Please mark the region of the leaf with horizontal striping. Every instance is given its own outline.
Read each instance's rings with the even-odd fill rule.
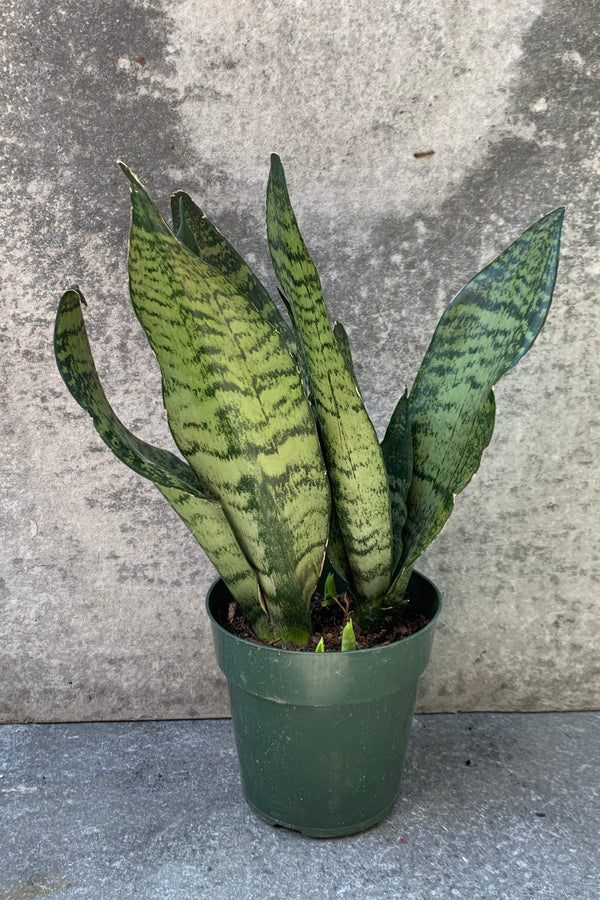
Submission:
[[[103,390],[93,359],[82,312],[82,305],[87,305],[80,290],[75,286],[62,295],[57,312],[54,335],[55,356],[60,373],[69,391],[80,406],[89,413],[100,436],[118,458],[137,473],[164,486],[186,491],[204,499],[214,499],[206,488],[199,481],[190,466],[168,451],[157,448],[139,439],[126,428],[113,411]]]
[[[404,531],[403,567],[405,576],[418,556],[435,537],[452,511],[454,496],[466,486],[479,466],[482,455],[491,438],[494,423],[495,409],[492,386],[527,353],[545,321],[550,305],[557,272],[560,238],[564,210],[558,208],[535,224],[461,290],[442,316],[418,374],[408,400],[408,415],[412,434],[414,458],[413,476],[407,499],[408,515]]]
[[[173,223],[173,230],[180,242],[191,252],[198,257],[202,256],[195,233],[190,224],[189,218],[185,213],[185,201],[187,200],[193,207],[199,218],[205,216],[193,203],[186,193],[179,192],[171,197],[171,204]]]
[[[231,527],[219,503],[204,501],[189,493],[158,484],[157,487],[189,529],[202,547],[217,570],[251,626],[259,637],[265,640],[272,640],[273,633],[267,616],[263,610],[260,589],[255,573],[243,554]]]
[[[171,197],[171,208],[175,232],[180,240],[190,249],[225,276],[238,292],[247,298],[255,307],[280,333],[290,348],[292,353],[296,356],[296,340],[292,330],[286,322],[266,289],[242,257],[204,213],[184,191],[178,191]]]
[[[271,169],[267,193],[267,227],[271,256],[276,274],[292,308],[295,325],[308,366],[317,417],[330,479],[335,509],[351,570],[350,586],[358,601],[366,605],[379,604],[388,586],[391,572],[392,544],[390,501],[384,462],[377,438],[357,388],[333,333],[327,317],[318,274],[301,236],[289,198],[283,168],[279,157],[274,154],[271,159]]]
[[[137,473],[153,482],[188,526],[222,576],[233,595],[255,628],[265,628],[265,619],[257,601],[259,588],[255,574],[243,554],[219,503],[199,481],[190,466],[168,451],[153,446],[135,436],[119,419],[111,407],[103,389],[93,358],[82,313],[82,304],[86,305],[83,295],[76,286],[63,293],[57,312],[54,338],[55,356],[60,373],[69,391],[80,406],[89,413],[100,436],[118,458]]]
[[[340,321],[335,321],[333,329],[333,333],[336,343],[348,370],[352,376],[354,382],[358,389],[358,383],[354,368],[349,339],[346,330]]]
[[[335,506],[332,505],[332,509],[330,523],[329,537],[327,547],[327,555],[331,564],[337,573],[350,585],[352,581],[352,575],[348,558],[343,538],[337,517]]]
[[[327,551],[329,559],[336,570],[348,584],[351,580],[350,567],[342,535],[336,513],[333,508],[331,517],[329,539]],[[339,350],[359,392],[360,391],[353,364],[349,339],[345,329],[341,322],[336,321],[333,328],[333,334]]]
[[[242,257],[204,213],[184,191],[178,191],[171,197],[171,207],[175,233],[180,241],[192,252],[214,267],[231,282],[239,293],[245,296],[263,316],[282,336],[299,367],[306,396],[310,391],[306,366],[301,349],[298,345],[294,331],[287,323],[264,286]],[[281,296],[286,308],[290,312],[286,297]]]
[[[218,500],[248,562],[255,571],[274,631],[279,636],[306,643],[310,631],[309,604],[321,569],[327,537],[330,503],[329,488],[314,421],[302,388],[297,366],[280,334],[223,273],[191,253],[175,238],[135,176],[121,163],[131,185],[132,216],[129,252],[130,293],[134,307],[160,364],[163,378],[163,395],[169,424],[177,445],[203,483],[207,483]]]
[[[393,570],[399,564],[402,554],[402,535],[407,516],[406,499],[412,476],[413,456],[411,432],[408,421],[407,391],[400,399],[392,415],[381,445],[386,468],[390,493],[392,516],[393,542]]]

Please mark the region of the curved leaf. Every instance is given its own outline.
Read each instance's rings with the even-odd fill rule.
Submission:
[[[310,632],[309,605],[321,569],[327,537],[330,499],[327,479],[312,414],[303,392],[297,367],[279,333],[219,270],[191,254],[172,234],[136,177],[121,163],[131,185],[132,221],[129,250],[130,291],[133,305],[162,369],[164,402],[171,431],[182,454],[220,502],[245,557],[255,571],[276,634],[305,644]]]
[[[351,570],[350,586],[358,601],[368,604],[380,603],[391,576],[392,544],[390,502],[384,463],[376,435],[354,381],[334,336],[327,317],[318,274],[302,238],[290,202],[283,169],[278,156],[273,154],[267,194],[267,227],[271,256],[276,274],[293,310],[293,318],[309,370],[311,387],[337,515]]]
[[[168,451],[157,448],[139,439],[124,426],[112,409],[103,390],[93,359],[82,313],[82,305],[87,305],[82,293],[75,285],[62,295],[56,316],[54,336],[54,350],[59,371],[69,391],[80,406],[89,413],[100,436],[118,458],[137,473],[162,486],[182,490],[201,498],[215,500],[210,492],[197,478],[190,466]]]
[[[408,515],[404,533],[403,567],[408,570],[419,555],[438,533],[450,514],[454,496],[466,486],[477,469],[493,431],[495,408],[492,386],[527,353],[545,321],[550,305],[557,272],[560,237],[564,210],[557,209],[539,221],[463,288],[447,308],[438,325],[409,397],[408,414],[413,439],[414,469],[407,500]]]
[[[54,343],[57,365],[68,389],[79,405],[91,415],[97,431],[116,456],[130,468],[154,483],[193,533],[221,575],[252,626],[265,633],[267,620],[262,613],[259,601],[259,587],[254,572],[244,556],[218,502],[200,483],[190,467],[171,453],[153,446],[139,439],[126,428],[113,411],[105,395],[93,359],[81,308],[86,302],[78,287],[73,287],[64,293],[60,301],[56,318]]]

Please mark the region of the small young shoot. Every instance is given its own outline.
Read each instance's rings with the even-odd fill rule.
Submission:
[[[344,627],[342,634],[342,640],[341,651],[352,651],[357,649],[356,640],[351,618],[350,618]]]
[[[324,598],[322,602],[322,607],[328,607],[334,605],[337,600],[337,591],[333,572],[330,572],[326,579],[324,589]]]
[[[321,637],[319,641],[315,650],[315,652],[325,652],[324,643],[323,637]]]

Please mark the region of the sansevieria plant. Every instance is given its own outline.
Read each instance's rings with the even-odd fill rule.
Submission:
[[[267,192],[267,231],[271,258],[289,316],[289,325],[252,270],[185,192],[172,197],[173,228],[168,226],[131,170],[120,164],[130,184],[132,218],[129,251],[129,282],[132,304],[161,367],[164,403],[171,432],[183,459],[138,439],[119,420],[107,400],[94,364],[82,316],[83,294],[73,286],[60,299],[55,330],[55,352],[59,370],[75,400],[92,416],[96,429],[118,458],[154,483],[202,545],[257,635],[268,641],[308,643],[311,631],[310,604],[326,555],[350,588],[353,619],[364,627],[402,608],[413,565],[448,520],[456,496],[475,474],[493,431],[495,412],[493,385],[527,353],[547,317],[556,276],[563,209],[557,209],[540,220],[463,288],[443,313],[411,391],[399,398],[381,445],[363,403],[353,368],[347,335],[340,324],[330,327],[318,274],[297,226],[280,159],[273,154]]]

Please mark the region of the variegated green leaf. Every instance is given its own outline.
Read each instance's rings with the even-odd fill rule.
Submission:
[[[202,500],[192,494],[156,483],[156,486],[171,505],[198,541],[217,570],[251,626],[259,637],[265,640],[272,640],[273,634],[266,612],[262,607],[263,603],[256,575],[245,558],[219,503]]]
[[[352,357],[349,339],[346,331],[341,322],[336,321],[333,328],[333,334],[339,350],[344,360],[345,364],[358,388],[358,383],[355,372]]]
[[[344,580],[350,586],[352,582],[352,578],[351,569],[334,505],[332,505],[330,524],[329,536],[327,548],[327,555],[334,569]]]
[[[318,274],[301,236],[289,198],[282,165],[278,157],[273,154],[267,194],[267,228],[271,255],[276,274],[291,305],[296,328],[309,369],[311,386],[338,520],[350,566],[350,586],[358,601],[368,605],[379,603],[388,586],[391,572],[392,542],[390,501],[383,457],[374,431],[353,378],[335,339],[327,317]]]
[[[186,194],[180,191],[177,195],[173,195],[171,199],[171,204],[174,232],[181,243],[196,256],[203,257],[194,232],[191,227],[188,216],[185,213],[185,202],[187,199],[194,209],[199,219],[203,216],[202,211],[196,207]]]
[[[129,252],[129,268],[131,300],[161,367],[165,407],[171,431],[182,454],[218,500],[244,554],[257,576],[275,634],[305,644],[310,631],[309,604],[321,570],[327,535],[330,500],[328,483],[312,415],[303,392],[298,370],[280,334],[219,270],[191,254],[172,234],[136,177],[122,165],[131,187],[132,219]]]
[[[103,390],[93,359],[82,313],[82,304],[87,305],[81,291],[75,286],[63,294],[60,301],[55,322],[54,342],[55,356],[60,373],[69,391],[80,406],[89,413],[99,434],[117,457],[137,473],[165,487],[182,490],[204,499],[215,499],[187,464],[168,451],[157,448],[139,439],[124,426],[113,411]]]
[[[484,450],[491,438],[495,411],[492,387],[529,349],[542,326],[548,313],[557,272],[560,236],[564,210],[558,209],[541,219],[461,290],[444,313],[436,330],[408,400],[408,415],[412,432],[414,459],[413,476],[407,499],[408,515],[404,531],[403,580],[419,555],[437,534],[452,511],[454,495],[464,488],[478,468]]]
[[[282,316],[266,289],[238,252],[212,223],[204,213],[184,191],[178,191],[171,197],[171,208],[175,232],[180,240],[193,252],[215,268],[232,284],[237,292],[247,298],[263,316],[277,329],[288,344],[292,352],[296,356],[296,339],[291,329]]]
[[[82,304],[86,305],[84,297],[76,286],[63,293],[57,312],[54,341],[56,359],[60,373],[71,394],[81,407],[89,413],[100,436],[119,459],[136,472],[153,482],[188,526],[221,575],[249,621],[256,630],[268,635],[267,622],[259,602],[259,587],[255,574],[243,554],[218,502],[200,483],[190,466],[169,452],[142,441],[126,428],[113,411],[104,392],[94,363],[82,313]]]
[[[408,423],[407,393],[405,392],[394,410],[381,445],[387,472],[391,503],[393,536],[393,570],[399,564],[402,553],[402,534],[407,516],[406,499],[412,476],[413,456],[411,432]]]
[[[263,316],[269,322],[277,329],[285,341],[292,355],[297,361],[306,395],[309,396],[310,389],[306,364],[293,330],[286,322],[264,286],[241,256],[185,192],[179,190],[171,197],[171,206],[175,232],[179,240],[192,252],[214,267],[233,284],[236,290],[247,298]],[[291,313],[287,299],[280,295],[287,309]]]

